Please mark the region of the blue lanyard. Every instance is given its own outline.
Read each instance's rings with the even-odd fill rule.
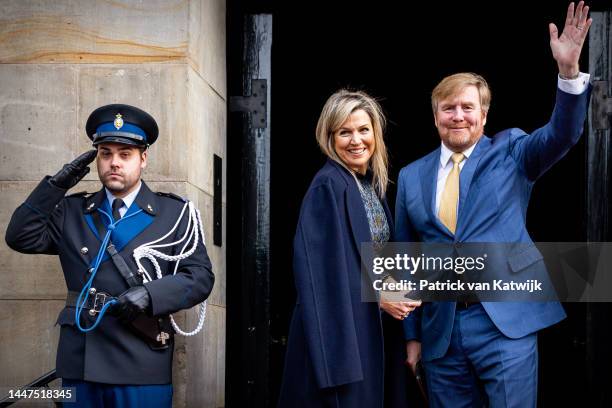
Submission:
[[[113,220],[112,216],[103,210],[98,208],[97,210],[106,216],[109,221],[109,225],[107,226],[107,230],[95,260],[93,270],[89,279],[81,291],[77,300],[77,306],[75,312],[75,321],[77,326],[80,331],[85,333],[93,330],[97,327],[108,308],[112,305],[117,303],[116,299],[112,299],[104,305],[98,314],[96,320],[92,326],[87,328],[83,328],[80,323],[80,315],[87,302],[92,284],[101,262],[104,256],[104,253],[110,240],[110,236],[118,223],[124,220],[134,216],[143,211],[141,208],[139,210],[127,216],[121,218],[116,221]]]

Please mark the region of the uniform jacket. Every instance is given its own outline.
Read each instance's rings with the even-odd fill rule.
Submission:
[[[290,327],[283,382],[278,407],[312,407],[323,406],[346,407],[382,407],[384,389],[387,384],[386,406],[406,406],[406,371],[403,365],[405,354],[400,322],[380,312],[377,302],[364,302],[361,298],[362,273],[360,265],[360,244],[371,241],[371,234],[363,202],[355,180],[348,171],[334,161],[328,160],[312,181],[303,201],[294,242],[293,268],[297,293],[297,300]],[[387,206],[382,200],[391,229],[392,219]],[[385,351],[389,362],[387,366],[388,383],[385,378]],[[394,334],[383,338],[383,322],[386,333],[395,330]],[[399,383],[401,387],[392,387]]]
[[[399,177],[396,207],[396,240],[404,242],[439,242],[459,245],[464,242],[532,243],[526,227],[526,216],[530,195],[535,181],[556,162],[561,159],[578,140],[582,132],[590,93],[590,89],[579,95],[574,95],[558,90],[556,104],[550,121],[530,135],[517,128],[505,130],[490,138],[485,136],[481,138],[460,173],[460,192],[456,235],[452,234],[439,220],[435,213],[435,195],[440,153],[440,148],[402,169]],[[562,320],[566,316],[559,302],[483,302],[483,306],[496,327],[509,338],[520,338]],[[455,310],[455,302],[436,302],[424,305],[403,322],[407,339],[420,339],[422,343],[422,357],[426,361],[441,357],[448,348]],[[523,273],[546,276],[545,266],[541,255],[535,246],[522,246],[523,253],[507,253],[505,276]]]
[[[47,176],[34,190],[27,199],[13,214],[6,233],[6,241],[10,247],[22,253],[59,255],[68,291],[80,292],[87,280],[102,240],[92,220],[93,213],[100,207],[111,213],[104,189],[92,195],[79,194],[65,197],[66,191],[51,184]],[[57,372],[60,377],[112,384],[170,384],[172,379],[172,347],[159,351],[154,351],[115,317],[105,313],[99,326],[91,332],[83,333],[75,326],[75,307],[65,307],[56,321],[61,327],[57,358]],[[194,254],[180,262],[176,275],[172,276],[174,263],[159,261],[164,278],[145,284],[150,295],[153,315],[159,316],[192,307],[207,298],[212,289],[214,277],[205,247],[200,241]],[[118,224],[111,236],[111,240],[132,271],[138,271],[132,253],[136,247],[161,237],[171,230],[177,220],[184,203],[179,197],[152,192],[143,181],[140,191],[124,217],[141,209],[141,213]],[[107,253],[98,270],[92,285],[97,290],[117,296],[129,288]],[[185,231],[187,223],[186,216],[173,235],[163,242],[176,241]],[[94,322],[85,308],[81,316],[82,326],[89,327]],[[156,274],[148,260],[143,261],[152,278]],[[181,248],[172,248],[170,255],[179,252]],[[107,218],[101,215],[104,225],[108,224]]]

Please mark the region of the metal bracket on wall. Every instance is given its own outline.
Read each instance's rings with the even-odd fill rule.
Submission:
[[[592,107],[593,111],[592,112],[593,128],[596,130],[603,130],[610,129],[610,120],[612,117],[612,95],[607,95],[608,85],[608,81],[594,81],[593,84]]]
[[[264,79],[253,79],[251,82],[251,96],[230,96],[230,112],[242,112],[251,113],[252,125],[253,128],[267,128],[267,81]]]

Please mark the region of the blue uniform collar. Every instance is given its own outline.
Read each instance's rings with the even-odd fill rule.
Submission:
[[[129,209],[132,204],[140,191],[142,184],[141,180],[139,183],[136,189],[124,197],[122,199],[126,208]],[[110,206],[112,207],[112,202],[118,197],[116,197],[106,188],[104,188],[106,195],[107,200]]]
[[[145,212],[152,216],[156,215],[158,207],[157,197],[148,187],[145,182],[141,180],[141,184],[140,189],[135,197],[134,202]],[[106,190],[103,186],[103,188],[85,200],[84,205],[84,213],[89,214],[98,208],[102,207],[107,197],[106,194]]]

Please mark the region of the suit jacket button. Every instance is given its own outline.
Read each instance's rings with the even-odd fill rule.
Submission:
[[[89,251],[87,247],[82,247],[80,251],[82,255],[83,254],[84,255],[88,253],[88,251]]]

